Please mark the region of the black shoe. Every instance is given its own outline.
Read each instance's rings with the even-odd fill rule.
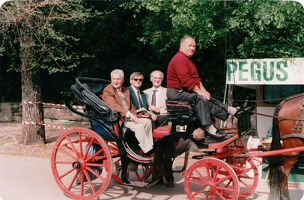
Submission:
[[[203,142],[206,140],[204,139],[200,141],[198,141],[192,138],[192,142],[200,149],[208,148],[209,147],[207,143]]]
[[[168,182],[167,185],[168,188],[173,188],[174,187],[174,183],[172,182]]]
[[[126,176],[122,177],[121,181],[122,180],[124,184],[128,185],[131,184],[131,181],[130,181]]]
[[[163,184],[164,182],[162,175],[157,183],[158,184]]]
[[[217,129],[216,134],[212,134],[206,131],[205,134],[213,138],[219,140],[217,139],[222,139],[226,137],[227,135],[227,133],[222,132],[218,130]]]

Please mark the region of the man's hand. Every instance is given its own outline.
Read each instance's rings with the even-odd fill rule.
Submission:
[[[151,117],[153,121],[156,121],[157,119],[157,115],[153,114],[152,113]]]
[[[149,111],[152,111],[156,113],[159,113],[161,111],[154,105],[150,105],[149,107]]]
[[[211,96],[209,92],[207,91],[202,91],[201,95],[205,98],[205,99],[210,100]]]
[[[130,117],[131,119],[135,124],[140,123],[140,122],[136,115],[135,115],[131,113],[130,112]]]
[[[199,95],[203,96],[205,99],[210,100],[211,98],[211,96],[209,92],[205,90],[204,87],[199,88],[200,87],[196,86],[193,88],[193,91]],[[202,89],[200,88],[204,88]]]
[[[211,96],[211,95],[205,88],[202,83],[203,82],[200,82],[199,87],[195,88],[197,91],[194,92],[196,92],[200,95],[204,97],[205,99],[210,100]]]

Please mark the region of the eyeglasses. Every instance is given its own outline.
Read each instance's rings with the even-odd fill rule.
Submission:
[[[133,80],[137,82],[137,81],[142,82],[143,80],[144,79],[140,79],[134,78]]]

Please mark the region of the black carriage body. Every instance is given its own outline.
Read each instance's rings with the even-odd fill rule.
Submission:
[[[113,140],[111,141],[123,140],[129,134],[126,128],[120,127],[118,121],[120,116],[107,105],[103,102],[101,98],[104,89],[111,81],[102,79],[97,78],[78,77],[75,84],[71,86],[71,90],[75,97],[82,102],[85,103],[85,108],[84,113],[80,112],[68,103],[65,103],[68,108],[73,112],[89,119],[93,130],[106,140]],[[194,128],[193,125],[196,119],[193,115],[193,105],[191,105],[187,102],[175,101],[167,101],[167,108],[169,115],[169,120],[172,124],[172,129],[170,133],[175,134],[184,139],[189,138]],[[115,133],[113,127],[113,123],[117,126],[119,130],[119,138]]]
[[[166,100],[167,110],[169,114],[169,119],[172,123],[172,133],[177,135],[184,139],[187,139],[191,137],[191,133],[193,132],[196,119],[194,115],[193,110],[194,105],[190,105],[188,102],[180,101],[176,101]]]
[[[119,147],[120,154],[126,155],[127,153],[132,155],[131,157],[140,163],[150,163],[154,160],[139,158],[133,151],[139,150],[138,142],[135,137],[133,132],[122,125],[121,127],[118,122],[121,117],[119,114],[114,111],[102,101],[102,94],[104,89],[111,81],[98,78],[78,77],[75,84],[71,86],[72,92],[76,98],[85,104],[85,109],[83,113],[78,111],[66,101],[66,106],[73,112],[89,119],[92,130],[102,137],[104,139],[108,141],[115,141]],[[174,101],[168,103],[168,110],[170,114],[169,119],[172,123],[172,127],[171,134],[186,139],[191,130],[191,126],[192,108],[187,102],[172,102]],[[172,152],[175,148],[174,145],[170,148]],[[172,140],[177,140],[176,137],[172,137]],[[114,130],[114,125],[117,128]],[[176,145],[176,142],[171,143]],[[156,139],[157,141],[161,139]]]
[[[149,186],[156,184],[166,169],[164,162],[171,167],[171,172],[180,172],[185,170],[186,168],[190,151],[190,142],[191,134],[196,126],[197,121],[193,109],[195,105],[191,105],[187,102],[175,101],[167,101],[168,118],[171,123],[171,132],[166,136],[159,138],[154,158],[143,157],[133,151],[135,142],[130,141],[132,134],[128,135],[128,131],[124,126],[120,126],[118,122],[121,116],[104,103],[100,97],[104,89],[111,81],[95,78],[79,77],[71,88],[72,92],[76,98],[85,104],[84,112],[80,112],[67,102],[65,102],[67,108],[73,112],[90,120],[92,130],[81,128],[77,128],[67,131],[56,143],[56,147],[52,154],[52,170],[58,184],[65,193],[72,198],[79,199],[85,197],[91,198],[99,196],[106,188],[112,178],[117,182],[123,184],[131,184],[125,181],[126,174],[131,172],[129,165],[134,163],[141,167],[143,175],[138,177],[137,182],[143,182],[142,185]],[[212,165],[227,168],[228,172],[234,175],[234,184],[237,180],[236,175],[230,167],[223,161],[219,161],[214,158],[210,160],[202,160],[197,164],[203,164],[210,161],[207,166]],[[184,152],[184,166],[178,171],[173,171],[172,166],[174,159]],[[224,148],[238,139],[233,137],[221,145],[217,144],[216,148]],[[91,195],[84,191],[84,186],[92,188],[93,194]],[[68,173],[72,179],[65,184],[62,177],[66,177]],[[68,154],[71,161],[67,162],[60,159]],[[144,182],[152,173],[152,182],[148,183]],[[191,170],[187,172],[187,176],[189,184],[191,177]],[[255,183],[254,186],[250,188],[249,192],[242,194],[245,196],[255,189]],[[232,159],[231,163],[237,165],[238,160]],[[72,169],[66,170],[66,165],[72,165]],[[220,154],[218,158],[223,159],[225,153]],[[195,171],[200,167],[195,166],[191,168]],[[209,171],[214,166],[205,168]],[[81,149],[79,151],[75,150],[77,146]],[[67,152],[74,151],[75,155]],[[97,184],[90,184],[96,180]],[[241,123],[248,124],[247,120]],[[111,146],[114,142],[117,146]],[[186,185],[188,192],[190,187]],[[134,173],[138,173],[141,170],[138,170]],[[77,137],[73,137],[75,132]],[[62,171],[60,167],[64,165]],[[80,175],[81,179],[76,178]],[[254,184],[257,180],[254,178]],[[239,191],[234,193],[238,195]]]

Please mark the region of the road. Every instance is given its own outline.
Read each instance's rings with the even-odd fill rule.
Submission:
[[[42,158],[21,156],[17,156],[0,154],[0,200],[60,200],[66,200],[71,198],[66,197],[56,184],[51,171],[50,159]],[[174,188],[168,188],[164,185],[157,185],[147,188],[143,188],[120,185],[112,181],[105,192],[98,199],[108,200],[112,199],[127,200],[172,200],[187,199],[184,190],[183,177],[176,173],[175,176],[176,183]],[[269,192],[269,188],[266,181],[263,179],[259,179],[259,184],[256,190],[247,200],[253,199],[262,200],[267,199]],[[304,200],[303,195],[303,187],[301,183],[297,188],[290,188],[290,195],[292,200]]]

